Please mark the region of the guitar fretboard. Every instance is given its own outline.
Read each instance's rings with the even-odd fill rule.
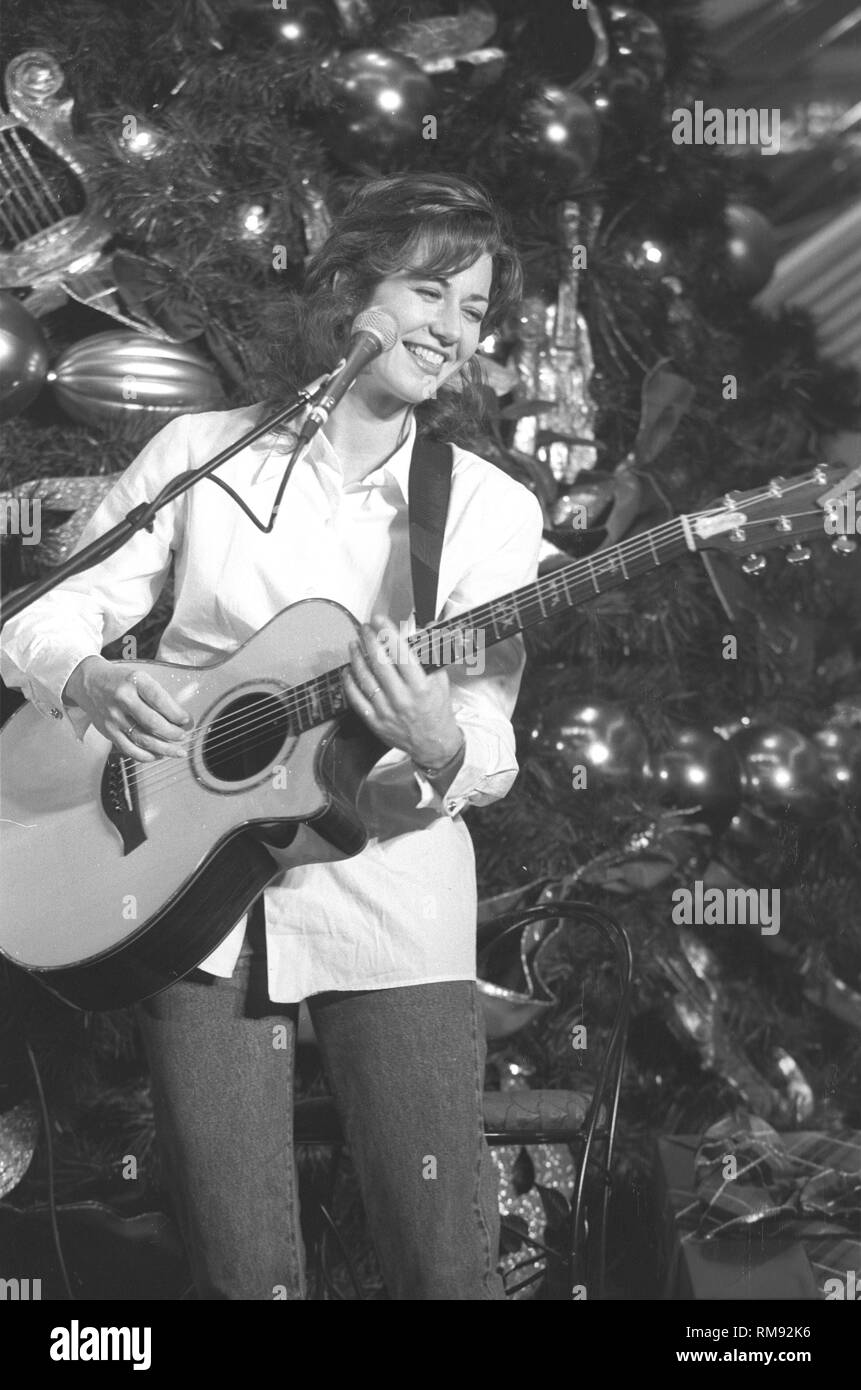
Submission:
[[[408,641],[426,671],[463,661],[465,653],[495,644],[623,584],[688,551],[689,519],[680,517],[664,525],[641,534],[586,559],[565,564],[523,587],[416,632]],[[341,679],[346,666],[335,668],[290,689],[290,727],[299,734],[335,717],[348,707]]]

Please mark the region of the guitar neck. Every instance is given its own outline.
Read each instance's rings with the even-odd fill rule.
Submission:
[[[430,670],[462,660],[462,651],[496,643],[557,615],[566,609],[576,607],[670,561],[689,549],[686,537],[685,518],[676,518],[673,522],[644,533],[602,551],[591,558],[562,565],[530,584],[418,632],[408,640],[423,666]]]
[[[426,671],[463,661],[466,655],[503,640],[607,592],[690,551],[690,527],[688,517],[677,517],[672,521],[601,551],[593,557],[564,564],[532,583],[416,632],[408,642]],[[347,707],[341,680],[344,667],[336,668],[291,689],[292,723],[300,733],[336,716]]]

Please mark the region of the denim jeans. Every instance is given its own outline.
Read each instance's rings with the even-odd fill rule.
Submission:
[[[485,1042],[475,984],[461,981],[381,990],[320,994],[307,1002],[356,1173],[365,1213],[389,1297],[401,1300],[491,1300],[505,1297],[497,1267],[499,1232],[497,1182],[481,1124]],[[194,975],[137,1008],[151,1071],[156,1128],[200,1299],[303,1299],[305,1283],[292,1121],[297,1005],[268,1003],[259,930],[250,932],[231,980]]]

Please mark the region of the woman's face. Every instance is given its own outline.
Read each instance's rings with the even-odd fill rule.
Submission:
[[[398,324],[399,338],[393,348],[377,357],[359,376],[354,388],[371,408],[386,413],[434,396],[444,381],[459,371],[475,352],[482,335],[482,323],[487,309],[492,277],[492,257],[485,253],[470,267],[443,277],[410,270],[395,272],[378,283],[366,305],[385,309]]]

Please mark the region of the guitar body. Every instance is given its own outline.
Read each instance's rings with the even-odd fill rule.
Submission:
[[[68,1003],[90,1009],[117,1007],[160,991],[195,967],[224,937],[270,880],[292,864],[327,861],[357,854],[368,840],[355,806],[364,778],[386,749],[351,712],[297,734],[286,726],[291,687],[346,664],[359,626],[346,610],[328,600],[308,599],[285,610],[226,660],[203,668],[159,662],[127,662],[124,667],[149,670],[195,720],[190,757],[141,763],[120,757],[109,742],[90,726],[82,742],[75,739],[66,720],[55,725],[27,705],[14,714],[0,734],[0,871],[4,891],[0,954],[31,972]],[[263,834],[278,845],[277,860],[262,841]]]

